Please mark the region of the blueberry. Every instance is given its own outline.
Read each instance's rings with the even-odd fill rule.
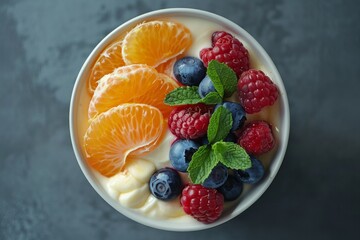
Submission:
[[[239,103],[233,102],[224,101],[224,102],[215,106],[215,111],[219,106],[223,106],[224,107],[232,113],[233,121],[233,123],[231,131],[235,131],[242,127],[246,119],[246,114],[243,108]]]
[[[215,88],[212,81],[210,79],[208,75],[206,75],[202,80],[199,85],[198,91],[199,95],[203,98],[204,97],[209,93],[212,92],[216,92]]]
[[[205,187],[210,188],[217,188],[224,184],[228,177],[228,172],[227,168],[223,165],[220,164],[213,168],[208,178],[204,181],[202,185]]]
[[[230,132],[224,139],[223,141],[226,142],[232,142],[236,143],[237,141],[237,137],[234,133]]]
[[[237,141],[237,137],[234,133],[230,132],[229,133],[223,140],[225,142],[232,142],[236,143]],[[210,143],[209,142],[207,136],[205,136],[196,141],[201,145],[205,145]]]
[[[165,201],[173,199],[180,195],[182,188],[183,185],[179,174],[176,170],[169,168],[164,168],[159,170],[152,175],[150,179],[149,185],[151,193],[157,198]]]
[[[259,160],[252,156],[250,156],[252,166],[249,168],[245,170],[239,170],[235,171],[235,176],[244,183],[250,184],[254,184],[260,181],[263,177],[265,172],[263,164]]]
[[[197,150],[200,146],[197,142],[190,140],[177,140],[177,141],[173,143],[170,149],[169,158],[172,165],[175,169],[181,172],[186,172],[192,157],[192,156]]]
[[[241,194],[243,190],[243,183],[235,177],[233,175],[229,175],[225,183],[217,189],[217,190],[223,194],[225,202],[226,201],[231,201],[237,199]]]
[[[202,79],[205,77],[206,73],[206,68],[201,60],[197,58],[193,57],[185,57],[176,61],[174,65],[173,70],[174,75],[177,80],[185,85],[192,86],[198,86]]]

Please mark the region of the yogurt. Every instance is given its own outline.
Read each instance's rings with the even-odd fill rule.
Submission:
[[[170,165],[169,158],[169,152],[171,143],[176,139],[168,129],[166,135],[160,146],[153,151],[139,158],[131,159],[125,170],[109,178],[103,176],[94,170],[94,174],[100,184],[110,197],[114,199],[121,205],[150,218],[184,221],[195,221],[193,218],[185,214],[180,204],[179,198],[174,200],[165,202],[157,199],[150,193],[148,183],[151,176],[156,170]],[[211,46],[211,36],[213,32],[221,30],[229,31],[218,24],[201,19],[185,17],[176,17],[159,20],[168,20],[182,23],[191,31],[193,42],[190,48],[184,55],[198,57],[200,50]],[[80,107],[78,113],[78,122],[81,146],[83,146],[83,137],[88,126],[87,112],[90,100],[90,96],[87,92],[86,88],[83,88],[80,97]],[[248,120],[262,119],[272,123],[277,122],[275,111],[278,111],[278,102],[277,103],[258,114],[253,114]],[[250,67],[262,70],[271,77],[271,73],[257,62],[252,54],[252,49],[238,36],[231,32],[236,36],[244,45],[248,50],[250,55]],[[274,154],[274,150],[261,157],[266,168]],[[235,201],[229,203],[225,203],[225,212],[239,202]],[[185,183],[188,181],[187,174],[181,174]],[[250,187],[245,185],[244,190],[242,194],[246,194]],[[278,138],[277,130],[275,125],[274,130],[275,138]],[[234,95],[233,101],[237,99]]]

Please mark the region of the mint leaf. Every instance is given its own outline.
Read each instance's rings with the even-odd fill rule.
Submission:
[[[215,155],[210,145],[203,145],[193,154],[192,159],[187,170],[188,170],[189,176],[191,180],[194,184],[202,184],[204,181],[210,174],[213,168],[218,164],[219,160]]]
[[[203,103],[210,105],[217,104],[222,102],[222,97],[216,92],[211,92],[207,94],[201,101]]]
[[[251,161],[249,156],[246,152],[240,145],[230,142],[224,142],[220,141],[222,142],[216,142],[213,146],[212,144],[212,148],[220,162],[229,168],[239,170],[239,169],[243,170],[247,169],[251,167]]]
[[[191,87],[187,86],[185,87],[180,87],[175,89],[171,92],[167,94],[165,98],[164,103],[171,106],[179,105],[194,104],[201,102],[201,98],[199,94],[198,93],[198,87],[196,86]]]
[[[213,83],[216,90],[222,98],[223,97],[229,97],[236,91],[237,87],[237,82],[238,80],[235,72],[229,67],[225,64],[219,62],[215,60],[213,60],[209,62],[207,70],[207,74],[210,78]]]
[[[216,142],[224,139],[228,134],[232,126],[233,121],[231,112],[222,106],[219,106],[212,115],[208,126],[207,134],[209,143],[212,144]]]

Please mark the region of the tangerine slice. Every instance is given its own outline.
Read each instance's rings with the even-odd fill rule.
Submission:
[[[89,105],[88,114],[90,119],[96,117],[97,115],[123,103],[144,103],[158,108],[163,114],[167,118],[173,108],[163,103],[166,94],[170,92],[179,86],[176,81],[163,74],[159,74],[154,68],[140,64],[136,64],[118,68],[111,74],[105,75],[99,82],[99,84],[94,93]]]
[[[133,156],[140,156],[156,148],[164,135],[163,133],[166,128],[164,119],[159,109],[145,104],[122,104],[107,111],[101,114],[91,122],[84,137],[84,145],[86,153],[86,160],[89,165],[106,177],[112,176],[122,170],[128,157]]]
[[[159,73],[162,73],[168,75],[169,77],[176,78],[173,75],[173,67],[175,63],[177,60],[177,58],[173,58],[157,66],[156,69]]]
[[[123,59],[126,65],[141,63],[156,67],[162,63],[183,53],[188,49],[191,44],[192,40],[190,31],[182,24],[169,21],[151,21],[140,24],[134,28],[125,36],[122,47],[122,51]]]
[[[88,92],[93,93],[98,83],[97,83],[103,76],[112,72],[117,68],[121,66],[124,66],[125,64],[122,57],[122,40],[118,40],[113,43],[104,49],[100,54],[93,66],[90,72],[90,76],[88,80]]]

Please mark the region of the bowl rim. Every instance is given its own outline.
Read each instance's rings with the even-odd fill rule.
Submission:
[[[290,115],[288,99],[282,79],[274,63],[262,46],[245,30],[235,23],[219,15],[207,11],[190,8],[168,8],[154,11],[143,14],[129,20],[117,27],[103,38],[90,53],[81,68],[77,76],[73,89],[70,102],[69,115],[69,127],[72,146],[78,163],[83,173],[90,184],[99,195],[112,207],[125,216],[141,224],[158,229],[170,231],[195,231],[208,229],[222,224],[234,218],[244,211],[257,201],[268,188],[277,174],[283,161],[286,152],[290,130]],[[282,143],[278,150],[276,161],[272,161],[272,169],[271,174],[267,180],[263,182],[261,186],[257,186],[254,194],[245,202],[243,201],[240,208],[235,210],[230,214],[210,224],[189,224],[189,226],[184,226],[181,224],[174,224],[166,225],[163,221],[159,221],[141,216],[127,208],[123,207],[108,195],[89,173],[89,168],[86,164],[81,155],[81,147],[78,140],[76,128],[76,111],[78,106],[76,104],[80,90],[80,82],[88,64],[95,58],[100,50],[118,33],[129,26],[153,17],[163,17],[169,15],[176,15],[178,14],[195,16],[213,21],[232,29],[236,29],[236,33],[241,33],[253,46],[262,56],[270,67],[273,75],[277,80],[277,85],[281,94],[279,95],[282,100],[282,109],[283,113],[282,120],[282,131],[279,137],[282,141]]]

